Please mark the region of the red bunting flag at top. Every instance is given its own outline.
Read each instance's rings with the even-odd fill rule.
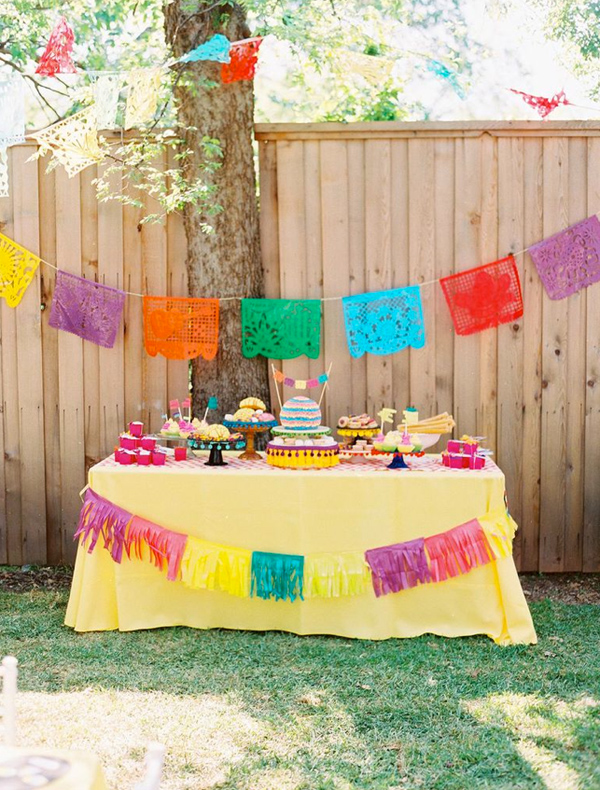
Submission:
[[[41,57],[35,73],[47,76],[53,76],[59,73],[76,73],[76,69],[72,59],[72,55],[74,42],[74,33],[64,17],[61,17],[55,26],[50,36],[44,52]]]
[[[567,105],[571,104],[562,90],[550,98],[539,96],[531,95],[515,89],[509,88],[510,91],[521,96],[525,102],[536,110],[543,120],[554,110],[560,105]]]
[[[243,80],[251,80],[254,78],[258,59],[258,54],[262,39],[261,37],[255,37],[231,43],[230,52],[230,62],[222,64],[221,71],[221,75],[223,83],[230,83]]]
[[[450,310],[456,333],[460,335],[467,335],[500,325],[515,320],[524,314],[520,282],[514,258],[510,255],[505,258],[482,266],[441,279],[440,283]]]

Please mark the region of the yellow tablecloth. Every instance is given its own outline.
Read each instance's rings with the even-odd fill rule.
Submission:
[[[99,761],[95,756],[83,752],[31,747],[9,747],[0,745],[0,790],[25,790],[29,788],[50,786],[54,790],[108,790]]]
[[[263,462],[230,461],[229,467],[208,467],[197,457],[181,463],[170,461],[163,467],[119,466],[110,458],[90,469],[89,482],[94,492],[136,515],[173,530],[234,547],[292,554],[364,550],[439,533],[504,506],[504,475],[493,463],[480,472],[443,469],[434,455],[414,461],[412,471],[388,470],[383,462],[343,463],[336,468],[314,471],[272,469]],[[148,562],[124,559],[118,566],[99,543],[92,554],[79,547],[65,623],[79,631],[119,629],[123,631],[178,625],[256,630],[283,630],[301,634],[328,634],[367,639],[414,636],[429,632],[445,636],[486,634],[500,644],[536,642],[536,635],[512,557],[501,559],[456,578],[376,598],[372,591],[359,596],[287,602],[235,597],[219,591],[191,590],[179,582],[173,582]]]

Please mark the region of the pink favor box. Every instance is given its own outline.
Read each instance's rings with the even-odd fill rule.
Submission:
[[[152,463],[155,465],[164,465],[166,461],[166,453],[162,451],[158,450],[152,450]]]
[[[457,440],[449,440],[448,442],[447,449],[448,453],[463,453],[470,456],[475,454],[479,446],[478,443],[471,444]]]
[[[148,436],[141,437],[141,445],[142,449],[150,451],[154,450],[156,445],[156,439]]]
[[[129,423],[129,432],[132,436],[136,437],[141,438],[143,433],[143,423],[138,421],[134,421]]]
[[[136,456],[134,452],[130,450],[121,449],[119,455],[118,462],[123,465],[130,465],[136,463]]]
[[[137,461],[139,465],[150,465],[152,458],[152,453],[148,451],[144,450],[139,450],[137,454]]]
[[[469,469],[484,469],[486,460],[485,456],[476,454],[471,456],[469,460]]]
[[[129,450],[134,450],[137,446],[136,442],[137,442],[136,438],[126,435],[122,435],[119,437],[119,441],[121,448]]]
[[[174,457],[175,461],[181,461],[186,460],[187,456],[187,451],[186,447],[175,447],[174,450]]]
[[[442,454],[442,459],[443,465],[451,468],[455,468],[459,469],[464,468],[469,468],[470,456],[459,453],[451,453],[447,452]]]

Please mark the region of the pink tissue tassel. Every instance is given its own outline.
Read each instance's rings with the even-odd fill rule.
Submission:
[[[466,573],[474,567],[483,565],[492,561],[494,557],[482,527],[477,520],[473,519],[444,533],[425,538],[425,548],[430,560],[431,575],[434,582],[442,581]]]

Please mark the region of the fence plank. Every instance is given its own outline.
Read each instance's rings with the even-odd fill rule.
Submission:
[[[260,227],[261,249],[264,277],[265,291],[265,297],[271,299],[280,298],[280,285],[279,239],[278,234],[279,223],[277,181],[277,143],[264,140],[259,146],[260,218]],[[281,370],[281,360],[269,360],[269,379],[271,410],[275,410],[278,405],[278,386],[272,377],[271,364]]]
[[[57,564],[63,561],[61,533],[61,489],[58,355],[58,332],[48,324],[55,283],[55,272],[51,267],[42,265],[41,279],[42,335],[44,415],[44,437],[43,442],[46,482],[46,519],[48,563]],[[46,174],[46,161],[42,159],[38,161],[38,172],[40,219],[40,254],[43,259],[56,265],[56,219],[55,171]]]
[[[481,185],[481,161],[478,141],[471,139],[455,140],[455,265],[458,272],[469,269],[480,264]],[[455,370],[454,391],[456,430],[458,435],[471,434],[478,431],[479,382],[480,370],[479,347],[479,335],[475,335],[456,337],[454,347],[455,355],[454,366]]]
[[[365,158],[364,143],[360,141],[349,141],[347,145],[348,185],[348,228],[349,250],[349,295],[365,293],[366,288],[366,246],[365,223]],[[349,356],[350,360],[350,372],[351,384],[347,408],[348,412],[361,412],[367,410],[367,397],[368,389],[366,356],[358,359]]]
[[[124,397],[125,423],[132,421],[146,421],[145,429],[150,430],[150,425],[144,410],[144,369],[146,353],[144,348],[143,331],[143,301],[140,296],[128,295],[125,301],[123,324],[124,342]],[[143,294],[145,289],[144,270],[142,262],[142,230],[139,223],[142,217],[142,208],[126,205],[123,209],[123,244],[125,252],[123,266],[123,279],[125,289],[131,294]]]
[[[102,414],[100,387],[100,346],[90,342],[83,342],[84,411],[85,449],[86,470],[104,457],[101,436]],[[99,232],[98,213],[98,202],[93,181],[97,176],[97,167],[93,166],[83,170],[80,176],[81,222],[81,272],[83,276],[93,282],[99,281],[98,250],[98,236]]]
[[[524,305],[523,340],[523,402],[524,406],[522,450],[523,454],[522,507],[520,526],[520,570],[537,570],[539,566],[541,466],[542,349],[542,327],[543,287],[532,260],[528,254],[520,255],[520,270],[523,274],[522,281]],[[523,246],[528,246],[543,238],[543,149],[541,140],[525,139],[523,143],[524,159],[524,215]]]
[[[166,225],[158,223],[145,223],[141,231],[143,282],[143,294],[161,296],[167,295],[167,250]],[[143,360],[143,421],[150,432],[158,432],[163,422],[161,415],[170,408],[167,399],[167,360],[159,353],[155,358],[144,353]],[[146,213],[161,213],[160,207],[154,199],[147,195],[145,206]],[[159,169],[165,166],[164,155],[153,163]]]
[[[279,238],[280,290],[282,298],[301,299],[306,293],[306,225],[304,192],[305,188],[304,175],[304,144],[300,142],[283,142],[277,144],[277,188],[279,211]],[[287,376],[297,379],[308,378],[308,360],[305,356],[295,359],[282,361],[281,368]],[[283,386],[283,401],[295,394],[294,390]]]
[[[320,144],[321,178],[321,198],[323,290],[324,297],[335,297],[348,294],[350,282],[349,245],[349,189],[346,145],[339,141],[326,141]],[[340,415],[350,411],[347,394],[351,380],[349,365],[341,365],[341,360],[349,356],[344,324],[342,303],[340,299],[324,302],[325,368],[333,361],[332,381],[326,392],[324,419],[325,424],[335,426]]]
[[[455,192],[454,188],[455,170],[455,153],[453,140],[436,140],[434,144],[435,168],[435,223],[434,227],[435,239],[435,278],[443,278],[454,272],[454,236]],[[435,356],[436,400],[434,414],[445,412],[453,413],[454,409],[453,382],[454,378],[454,333],[451,317],[441,287],[436,283],[428,287],[433,289],[435,300],[431,308],[435,310]]]
[[[320,145],[318,141],[309,141],[304,144],[304,183],[306,242],[306,296],[310,299],[321,299],[323,295],[322,226]],[[322,342],[318,359],[308,359],[308,378],[318,377],[325,369],[324,341]],[[304,394],[318,401],[321,393],[321,387]],[[345,370],[341,381],[350,379]],[[336,379],[343,372],[337,371]],[[345,381],[343,387],[347,389]]]
[[[61,537],[63,558],[73,560],[75,549],[72,538],[77,522],[80,504],[76,493],[85,486],[84,409],[83,384],[83,357],[82,340],[71,333],[58,331],[58,363],[61,475]],[[63,168],[56,170],[56,253],[58,265],[64,270],[81,276],[80,179],[79,175],[69,178]]]
[[[565,300],[556,301],[545,299],[543,311],[543,341],[542,362],[543,366],[541,484],[541,514],[542,540],[540,548],[540,571],[560,571],[564,569],[565,545],[566,447],[567,367],[566,362],[568,309]],[[549,236],[567,226],[569,221],[568,202],[568,141],[560,139],[545,139],[544,144],[544,236]]]
[[[43,454],[40,450],[40,442],[44,434],[43,375],[40,301],[41,285],[41,273],[39,267],[35,276],[19,304],[17,334],[18,380],[20,422],[21,504],[23,553],[31,563],[45,563],[47,559],[45,485],[45,467]],[[30,152],[26,147],[17,147],[13,155],[13,167],[21,174],[14,184],[14,234],[19,243],[39,255],[39,218],[37,162],[27,162]]]
[[[567,298],[567,332],[566,363],[567,367],[566,412],[566,491],[565,514],[565,548],[564,571],[581,571],[582,565],[583,496],[585,446],[584,421],[585,408],[586,336],[586,288]],[[587,146],[584,138],[571,138],[568,142],[569,169],[568,176],[569,224],[575,223],[587,217]]]
[[[21,500],[20,428],[18,375],[17,332],[18,313],[16,309],[10,308],[3,301],[1,314],[3,403],[4,441],[4,470],[7,554],[8,562],[12,564],[20,564],[24,559],[22,535]],[[14,238],[14,217],[13,202],[11,198],[0,198],[0,217],[2,232],[10,238]],[[14,192],[17,181],[22,181],[23,175],[14,168],[14,159],[15,149],[11,148],[9,154],[10,158],[9,171]]]
[[[187,296],[189,292],[186,263],[187,249],[185,233],[182,216],[178,213],[168,215],[167,222],[167,265],[168,293],[173,296]],[[168,378],[167,389],[167,395],[169,399],[189,397],[190,389],[190,363],[186,360],[167,360],[167,374]],[[176,168],[175,152],[171,149],[168,153],[168,163],[169,169]]]
[[[477,428],[478,434],[486,437],[485,444],[496,453],[497,388],[498,334],[506,331],[506,326],[499,329],[489,329],[479,334],[479,395]],[[498,215],[498,141],[486,135],[481,142],[481,219],[480,258],[482,264],[497,259]]]
[[[417,284],[435,279],[435,233],[434,194],[435,174],[434,143],[430,140],[413,140],[408,143],[409,184],[409,283]],[[417,406],[424,416],[432,416],[435,412],[435,290],[428,284],[421,291],[426,337],[425,346],[421,349],[410,349],[410,405]],[[401,405],[397,417],[401,417]]]
[[[583,570],[587,572],[600,572],[600,486],[598,482],[598,472],[600,465],[600,375],[600,287],[592,286],[586,292],[587,304],[586,337],[585,406],[584,428],[585,434],[585,466],[583,504],[584,508],[583,521]],[[600,140],[591,139],[587,141],[588,153],[588,171],[587,186],[588,214],[600,211]]]
[[[122,330],[119,326],[115,343],[112,349],[99,348],[100,392],[100,415],[101,421],[100,436],[101,452],[103,457],[111,452],[118,441],[119,432],[125,428],[124,411],[124,347]],[[123,288],[124,281],[123,266],[123,213],[121,203],[115,200],[100,203],[98,209],[98,278],[101,283],[114,288]],[[122,186],[120,174],[114,171],[108,178],[112,194],[119,194]],[[106,166],[102,164],[98,166],[100,172]]]
[[[365,191],[366,253],[366,286],[368,291],[380,291],[389,289],[392,281],[391,262],[391,144],[389,140],[368,140],[365,144],[365,168],[367,176]],[[392,379],[392,364],[390,355],[380,356],[367,354],[367,376],[368,388],[367,409],[370,414],[375,414],[384,406],[391,406],[393,402]]]
[[[510,324],[501,326],[498,331],[497,378],[498,406],[497,459],[505,473],[507,490],[511,492],[510,499],[511,514],[520,524],[522,515],[522,504],[523,449],[522,444],[524,413],[523,372],[523,321],[520,319]],[[509,251],[518,252],[523,249],[523,198],[523,141],[517,138],[504,138],[497,141],[498,149],[499,187],[498,201],[499,213],[498,240],[498,256],[505,256]],[[515,558],[520,561],[522,531],[519,529],[514,546]],[[519,255],[515,260],[522,281],[523,256]]]
[[[404,140],[392,140],[391,145],[391,247],[390,251],[391,261],[391,284],[393,288],[405,287],[411,283],[410,272],[410,198],[409,143]],[[401,417],[402,409],[411,404],[411,353],[409,349],[391,356],[392,376],[392,395],[390,401],[386,406],[397,410],[393,424],[385,426],[387,430],[394,428]],[[375,414],[371,415],[377,419]]]

